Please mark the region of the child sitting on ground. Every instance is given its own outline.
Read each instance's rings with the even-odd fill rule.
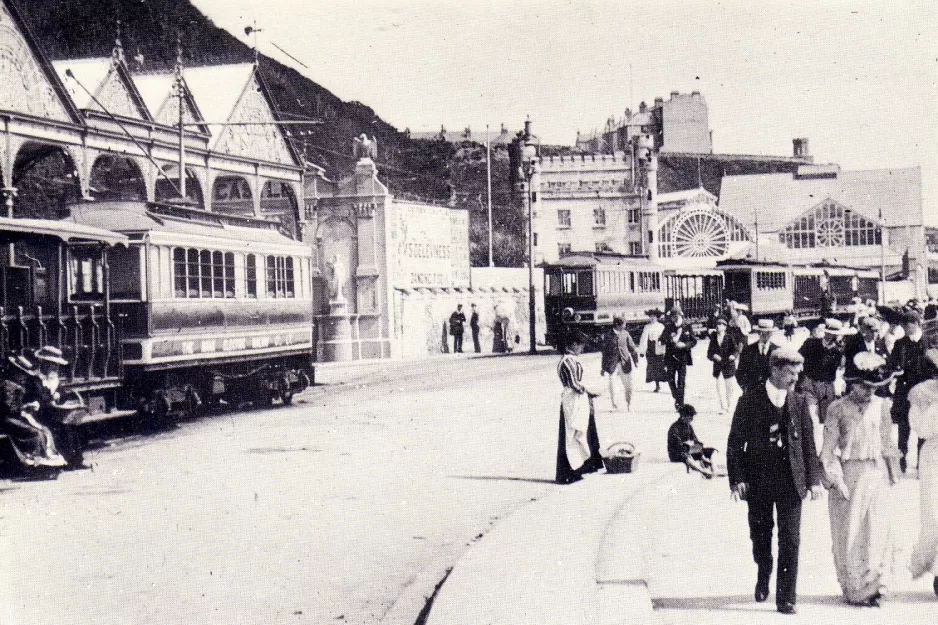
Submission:
[[[691,423],[697,412],[693,405],[684,404],[678,408],[678,419],[669,427],[667,442],[668,455],[671,462],[684,462],[688,472],[692,469],[699,472],[708,479],[712,478],[714,474],[712,457],[716,449],[709,447],[705,447],[698,439]]]

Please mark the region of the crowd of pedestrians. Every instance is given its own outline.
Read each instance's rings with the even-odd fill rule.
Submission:
[[[908,566],[915,577],[932,574],[938,596],[938,327],[925,327],[924,317],[938,318],[938,307],[929,312],[917,300],[897,307],[880,307],[857,300],[844,317],[827,316],[812,326],[806,339],[795,350],[798,321],[789,311],[779,328],[773,318],[747,319],[745,306],[727,301],[707,323],[707,351],[721,412],[733,413],[726,448],[726,471],[733,499],[747,502],[753,558],[757,566],[755,600],[767,601],[774,571],[776,608],[783,614],[795,613],[802,501],[818,499],[827,491],[835,570],[846,602],[861,606],[878,606],[883,601],[902,551],[891,523],[896,481],[917,469],[921,495],[921,532]],[[660,383],[667,381],[678,416],[667,432],[667,457],[709,478],[714,476],[717,450],[700,442],[691,424],[698,410],[686,402],[687,367],[693,365],[692,351],[699,339],[678,307],[666,313],[652,308],[636,346],[620,318],[602,341],[602,375],[608,376],[613,410],[632,410],[633,378],[642,359],[646,361],[644,381],[660,392]],[[587,338],[576,332],[557,370],[564,388],[556,481],[568,484],[601,467],[592,405],[601,388],[586,387],[580,355]],[[913,430],[917,436],[917,467],[910,466],[909,441]],[[773,556],[772,537],[777,526],[777,561]]]

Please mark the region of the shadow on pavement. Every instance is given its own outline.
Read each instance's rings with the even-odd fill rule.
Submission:
[[[771,601],[766,604],[755,604],[752,595],[733,595],[729,596],[689,597],[661,597],[652,599],[654,610],[721,610],[762,612],[766,610],[765,605],[771,605]],[[804,596],[798,595],[798,604],[827,605],[844,605],[843,598],[839,595]]]
[[[449,478],[458,479],[488,481],[516,481],[532,483],[553,484],[557,484],[554,480],[539,478],[510,477],[504,476],[460,476],[448,476]]]

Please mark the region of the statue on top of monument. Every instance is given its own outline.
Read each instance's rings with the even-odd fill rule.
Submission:
[[[358,159],[366,159],[377,160],[377,141],[374,137],[370,139],[368,138],[367,134],[363,133],[360,136],[353,139],[353,155]]]
[[[345,278],[345,269],[344,264],[338,254],[333,254],[332,260],[328,264],[330,271],[330,278],[329,282],[330,298],[333,301],[340,301],[344,300],[343,287],[343,282]]]

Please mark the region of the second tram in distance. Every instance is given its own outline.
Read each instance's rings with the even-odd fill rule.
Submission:
[[[728,299],[745,305],[753,317],[774,317],[778,324],[788,311],[803,320],[813,320],[824,314],[847,314],[853,297],[877,300],[879,275],[876,271],[829,265],[793,265],[745,260],[722,261],[713,269],[669,269],[653,263],[644,257],[633,257],[610,253],[575,253],[545,266],[545,308],[548,344],[560,346],[567,331],[577,328],[596,338],[611,325],[613,317],[621,316],[632,334],[637,334],[646,321],[645,311],[652,308],[667,310],[679,305],[687,320],[699,327]]]

